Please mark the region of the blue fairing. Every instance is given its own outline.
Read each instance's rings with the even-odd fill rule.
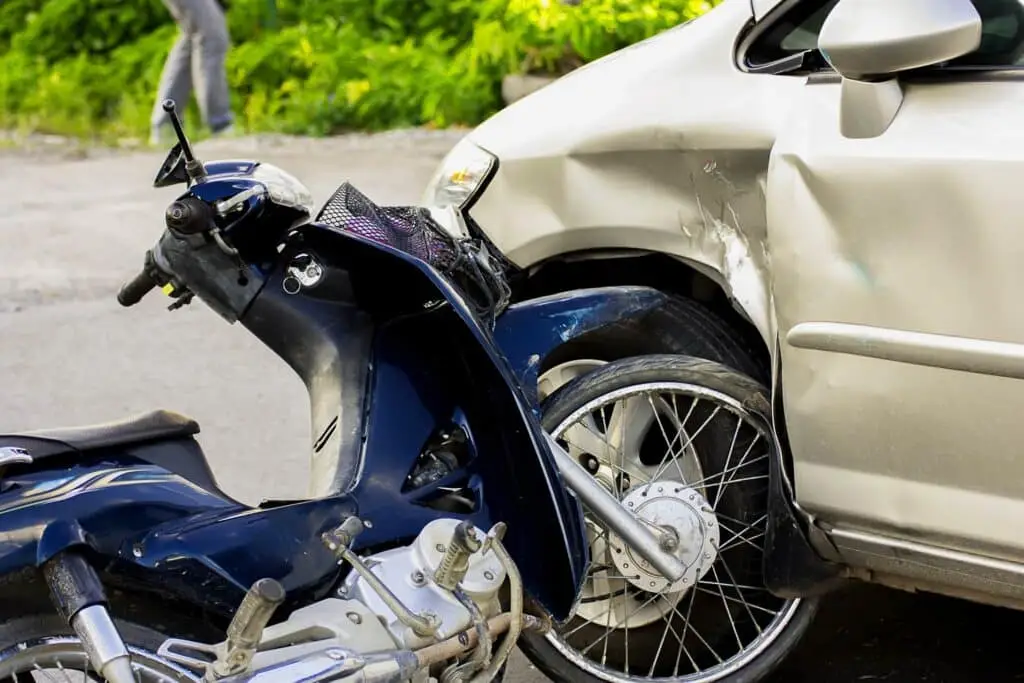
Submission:
[[[647,287],[626,286],[586,289],[556,294],[515,304],[508,309],[497,322],[494,333],[497,344],[502,349],[526,396],[535,399],[538,374],[545,357],[558,347],[582,335],[618,321],[640,316],[664,304],[667,298],[663,293]]]
[[[539,361],[557,346],[605,324],[647,311],[664,301],[659,293],[641,288],[589,290],[520,303],[507,310],[492,333],[468,308],[457,291],[430,266],[401,252],[314,223],[303,228],[302,250],[319,253],[329,274],[343,272],[361,311],[366,311],[374,323],[365,394],[361,452],[351,480],[323,498],[250,509],[228,498],[211,482],[198,482],[145,459],[146,448],[198,449],[192,439],[146,444],[8,470],[0,481],[0,576],[33,567],[66,548],[80,546],[100,556],[104,575],[122,586],[197,605],[221,615],[231,614],[248,586],[261,577],[272,577],[284,584],[292,608],[322,598],[333,589],[341,571],[319,536],[355,513],[372,525],[357,540],[360,549],[370,551],[410,541],[428,521],[441,517],[465,518],[486,529],[501,520],[509,525],[506,543],[521,570],[527,591],[558,619],[567,616],[581,586],[589,558],[580,505],[565,488],[544,441],[532,401]],[[337,415],[338,387],[325,379],[338,364],[349,326],[325,324],[340,307],[324,293],[283,295],[279,273],[271,276],[242,322],[294,367],[309,387],[314,414]],[[409,476],[432,435],[455,428],[466,435],[465,456],[456,469],[440,480],[410,487]],[[314,460],[329,457],[336,420],[323,429],[314,422]],[[437,503],[449,489],[460,489],[465,509]],[[280,338],[270,340],[268,330],[283,330]]]

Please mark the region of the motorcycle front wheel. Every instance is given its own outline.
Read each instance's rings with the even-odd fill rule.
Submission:
[[[67,683],[103,682],[103,678],[90,664],[80,641],[67,624],[56,615],[41,614],[11,619],[0,625],[0,683],[24,683],[28,681],[47,681]],[[119,632],[132,655],[132,665],[137,683],[197,683],[201,679],[188,671],[159,657],[156,652],[167,636],[145,627],[120,620],[115,620]]]
[[[681,537],[704,539],[697,552],[680,550],[691,569],[682,581],[670,585],[586,510],[585,514],[591,550],[591,566],[572,619],[542,636],[528,633],[519,644],[529,657],[550,679],[575,683],[753,683],[766,677],[798,643],[816,613],[816,600],[783,600],[764,588],[762,564],[767,517],[768,470],[774,442],[769,430],[767,390],[751,378],[717,363],[682,356],[652,355],[610,362],[562,386],[543,403],[543,427],[625,506],[651,522],[679,529]]]

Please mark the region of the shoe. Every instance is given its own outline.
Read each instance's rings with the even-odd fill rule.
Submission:
[[[216,138],[229,138],[238,137],[240,133],[233,123],[229,123],[229,124],[211,133],[211,137]]]

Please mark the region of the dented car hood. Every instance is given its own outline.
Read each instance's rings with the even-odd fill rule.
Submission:
[[[749,74],[735,64],[735,36],[753,19],[750,0],[728,0],[703,16],[585,66],[503,110],[469,134],[472,141],[499,157],[499,171],[469,213],[500,250],[522,268],[568,253],[601,250],[645,250],[675,255],[718,281],[766,338],[773,334],[768,296],[764,187],[770,149],[804,78]]]

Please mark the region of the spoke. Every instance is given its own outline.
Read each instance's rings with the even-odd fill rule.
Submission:
[[[667,445],[666,455],[661,464],[665,463],[666,459],[670,459],[675,465],[679,476],[679,481],[684,484],[686,483],[686,477],[682,469],[680,462],[680,458],[685,456],[685,452],[679,454],[675,454],[670,447],[681,432],[681,429],[677,427],[676,437],[670,440],[667,432],[658,413],[652,397],[648,394],[648,399],[656,421],[663,437]]]
[[[680,448],[680,452],[685,452],[690,446],[694,440],[703,430],[717,415],[721,411],[721,406],[716,406],[712,412],[694,433],[688,436],[685,444]],[[652,479],[657,480],[667,466],[668,465],[663,465]],[[681,426],[680,435],[685,433]]]
[[[673,677],[677,676],[679,660],[683,651],[685,650],[683,639],[672,624],[670,615],[666,620],[666,628],[664,632],[656,655],[649,671],[648,677],[652,679],[657,663],[660,658],[661,648],[670,630],[679,642],[680,647],[678,652],[675,666],[673,672]],[[676,615],[678,615],[670,601],[662,595],[661,597],[669,603]],[[697,664],[693,663],[695,671],[698,671]]]
[[[749,608],[764,612],[774,617],[779,612],[756,604],[746,603],[742,600],[730,596],[726,596],[720,589],[717,591],[699,586],[696,589],[703,593],[716,596],[720,596],[725,600],[740,605],[744,605]],[[720,586],[726,586],[729,584],[719,584],[715,582],[709,582],[713,585]]]
[[[744,465],[750,452],[761,437],[760,432],[756,432],[754,437],[741,458],[737,470]],[[721,499],[724,489],[731,482],[732,476],[730,480],[723,483],[719,486],[712,506],[712,510],[717,510],[717,507]],[[764,457],[767,458],[767,452]]]
[[[679,638],[680,642],[680,650],[677,654],[676,662],[673,673],[674,676],[678,674],[679,665],[682,653],[685,654],[691,665],[695,673],[699,673],[700,668],[685,647],[685,641],[686,633],[689,628],[691,616],[696,594],[696,591],[690,591],[690,600],[688,605],[683,627],[682,633]],[[678,611],[674,609],[673,612],[678,615]]]
[[[730,447],[725,464],[722,471],[728,471],[730,467],[732,457],[739,431],[744,422],[741,418],[737,418],[737,424],[731,442]],[[713,507],[714,510],[721,495],[721,488],[716,493],[716,498]]]
[[[699,584],[728,587],[745,590],[768,592],[766,588],[762,586],[758,587],[758,586],[743,585],[730,583],[721,583],[704,578],[698,581]]]
[[[718,552],[723,552],[736,544],[737,541],[744,542],[756,549],[763,552],[763,547],[756,545],[753,541],[766,535],[766,531],[762,530],[756,535],[752,537],[747,537],[746,534],[762,522],[766,522],[768,517],[767,513],[737,533],[722,524],[721,520],[719,520],[719,526],[734,535],[720,544]]]
[[[632,611],[622,620],[616,624],[617,628],[620,624],[627,628],[628,628],[628,621],[646,607],[663,595],[660,594],[655,594]],[[607,643],[607,640],[612,631],[609,630],[599,639],[590,645],[580,653],[585,655],[590,649],[599,643]],[[605,649],[608,647],[605,644]]]
[[[738,589],[736,592],[747,611],[748,615],[760,635],[762,632],[761,626],[754,615],[750,605],[743,597],[742,593]],[[724,570],[728,575],[733,584],[739,583],[736,580],[724,558],[724,557],[719,556]],[[721,582],[714,565],[712,565],[712,572],[715,577],[715,580]]]
[[[740,653],[744,650],[744,645],[739,633],[728,602],[720,585],[719,586],[717,592],[722,601],[723,606],[737,642]],[[715,571],[712,565],[712,571]]]
[[[686,433],[686,425],[696,406],[699,402],[699,398],[693,395],[689,409],[677,428],[677,434],[667,446],[668,453],[674,453],[674,447],[677,441],[680,441]],[[671,393],[672,403],[672,411],[674,415],[678,416],[679,412],[676,400],[676,393]],[[679,453],[683,454],[690,442],[688,442],[679,448]],[[660,473],[660,468],[651,479],[656,480]]]
[[[738,547],[742,544],[747,544],[752,548],[762,553],[764,552],[764,547],[754,542],[766,536],[766,532],[763,531],[751,537],[738,537],[734,539],[730,539],[729,543],[725,544],[718,549],[718,553],[722,553],[732,549]]]
[[[722,663],[724,661],[710,645],[700,634],[697,630],[696,627],[691,624],[687,617],[687,624],[690,630],[712,655],[716,659],[718,663]],[[670,603],[669,604],[673,613],[681,617],[676,607]],[[698,672],[701,670],[694,664]],[[692,600],[691,602],[691,608],[692,606]]]
[[[728,470],[709,475],[698,482],[691,484],[692,487],[714,483],[718,479],[723,479],[728,475],[744,467],[756,464],[762,460],[768,459],[767,453],[749,461],[735,465]],[[720,488],[724,488],[728,483],[739,483],[739,481],[730,479],[728,482],[717,484]],[[767,478],[767,475],[758,475],[753,478]]]

